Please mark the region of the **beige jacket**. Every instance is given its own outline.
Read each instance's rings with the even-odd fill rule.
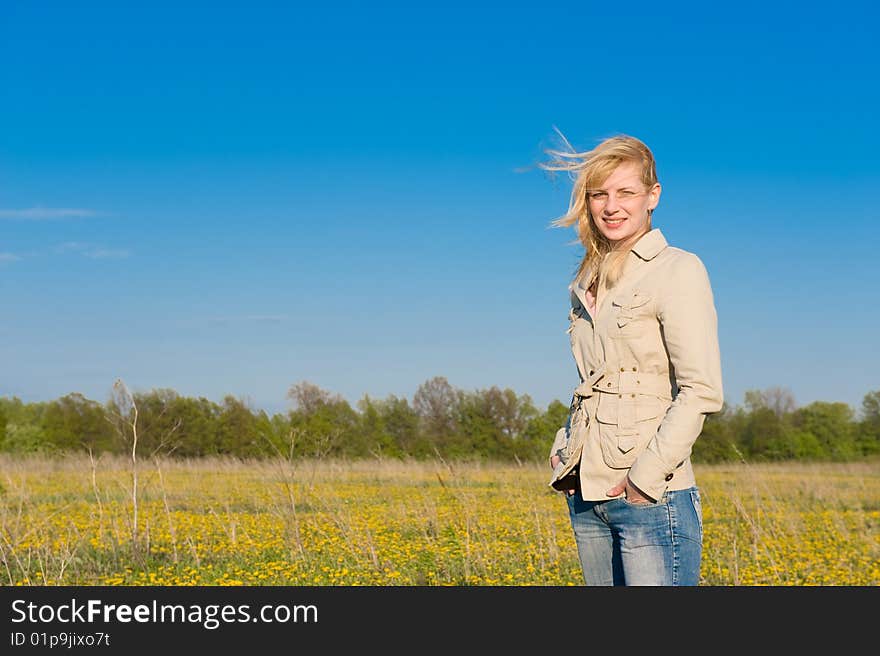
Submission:
[[[628,476],[635,486],[654,499],[660,499],[665,491],[691,487],[695,480],[689,456],[707,415],[720,410],[723,402],[722,381],[716,314],[709,278],[703,263],[696,255],[669,245],[659,229],[653,229],[642,237],[628,255],[621,278],[609,291],[600,279],[593,317],[587,310],[586,291],[577,280],[570,285],[571,306],[569,331],[572,351],[581,383],[575,390],[567,423],[557,433],[549,455],[557,453],[565,459],[554,471],[550,485],[573,472],[578,475],[584,500],[609,500],[605,492]]]

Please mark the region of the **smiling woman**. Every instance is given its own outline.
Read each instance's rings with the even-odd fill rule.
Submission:
[[[698,256],[668,245],[662,233],[651,225],[661,192],[653,155],[644,142],[626,135],[609,138],[587,153],[550,151],[557,158],[544,168],[577,173],[568,212],[553,224],[576,227],[585,252],[570,287],[569,335],[580,382],[573,394],[567,424],[558,430],[550,452],[551,486],[565,494],[585,582],[589,585],[696,585],[699,581],[703,531],[701,501],[690,460],[691,451],[707,415],[721,410],[723,399],[716,313],[709,278]]]
[[[651,228],[652,215],[659,202],[661,191],[653,155],[643,142],[624,136],[608,138],[590,153],[571,151],[549,151],[556,158],[542,167],[548,170],[561,170],[578,173],[573,188],[568,212],[553,222],[553,226],[564,227],[575,226],[580,240],[586,250],[577,272],[578,277],[582,277],[591,269],[589,278],[595,278],[598,273],[598,266],[606,257],[605,274],[611,284],[616,279],[623,259],[634,242]]]
[[[619,165],[599,189],[590,189],[586,191],[591,213],[595,217],[600,218],[596,225],[601,234],[611,242],[619,242],[643,234],[650,225],[651,213],[659,200],[660,192],[660,183],[654,182],[649,189],[643,185],[639,168],[636,163],[629,162]]]

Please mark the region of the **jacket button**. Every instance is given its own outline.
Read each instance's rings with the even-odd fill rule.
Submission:
[[[620,369],[621,372],[624,372],[625,370],[624,366],[623,368],[622,366]]]
[[[622,398],[622,394],[618,394],[618,398]]]
[[[634,372],[638,371],[637,370],[637,367],[633,367],[632,370]]]
[[[594,375],[594,371],[592,370],[590,370],[589,373],[590,376]]]
[[[630,396],[632,396],[632,398],[636,398],[636,394],[634,393]]]
[[[610,383],[609,381],[607,384],[608,387],[611,387],[612,385],[611,381]]]
[[[667,482],[671,480],[673,478],[673,474],[672,473],[668,473],[670,474],[667,474],[664,480]]]

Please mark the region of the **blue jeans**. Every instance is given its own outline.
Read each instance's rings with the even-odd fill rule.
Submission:
[[[619,498],[603,501],[584,501],[578,492],[566,498],[585,583],[589,586],[633,585],[642,586],[693,586],[699,584],[702,547],[702,510],[698,487],[692,487],[684,490],[668,491],[657,502],[638,504]]]

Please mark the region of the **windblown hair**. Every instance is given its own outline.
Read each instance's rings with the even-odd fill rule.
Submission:
[[[637,138],[626,135],[616,135],[603,140],[593,150],[580,152],[573,148],[566,138],[557,130],[568,150],[550,149],[544,150],[552,158],[539,166],[547,171],[566,171],[573,180],[573,186],[568,211],[550,223],[555,227],[567,227],[575,225],[579,241],[584,246],[585,252],[576,272],[575,280],[584,279],[587,288],[597,281],[600,273],[604,273],[607,285],[611,288],[620,276],[626,257],[634,244],[644,233],[637,234],[614,248],[612,244],[597,228],[591,214],[587,196],[589,191],[600,187],[620,164],[632,162],[639,166],[641,173],[641,181],[649,190],[658,182],[654,156],[648,147]],[[651,210],[646,227],[651,229]]]

